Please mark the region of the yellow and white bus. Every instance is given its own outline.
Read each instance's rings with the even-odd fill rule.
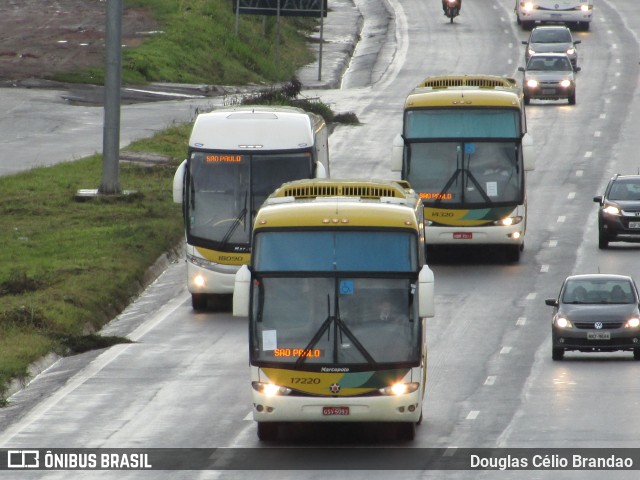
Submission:
[[[392,170],[401,172],[401,178],[408,181],[419,194],[424,206],[426,248],[438,245],[498,245],[505,248],[509,260],[517,262],[524,247],[526,227],[526,171],[534,169],[532,142],[527,133],[525,111],[522,94],[514,79],[488,75],[453,75],[427,78],[407,96],[404,106],[403,132],[394,139],[392,157]]]
[[[173,188],[173,201],[182,204],[185,222],[187,281],[193,308],[198,311],[209,306],[221,308],[233,293],[234,277],[239,267],[249,261],[251,232],[255,214],[268,195],[284,182],[297,179],[329,176],[328,128],[322,117],[298,108],[271,106],[247,106],[221,109],[198,115],[191,131],[187,159],[179,166],[174,177]]]
[[[432,271],[424,263],[422,212],[419,198],[405,181],[314,180],[288,182],[273,193],[258,212],[254,226],[251,265],[242,267],[236,275],[233,308],[234,316],[248,316],[253,413],[261,440],[276,439],[280,424],[290,422],[384,422],[403,439],[414,438],[416,424],[421,421],[427,362],[425,319],[434,315],[434,279]]]

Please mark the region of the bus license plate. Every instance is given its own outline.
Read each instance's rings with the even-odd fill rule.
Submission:
[[[632,229],[640,229],[640,222],[629,222],[629,228]]]
[[[324,416],[349,415],[349,407],[325,407],[327,406],[323,407],[323,414]]]
[[[453,239],[460,239],[464,240],[468,239],[472,239],[472,232],[454,232],[453,235]]]
[[[587,332],[587,339],[590,340],[610,340],[610,332],[602,331],[597,331],[595,332]]]

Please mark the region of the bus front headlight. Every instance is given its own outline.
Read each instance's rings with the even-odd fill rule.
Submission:
[[[292,391],[290,388],[276,385],[271,383],[259,382],[252,382],[252,388],[258,392],[263,394],[268,397],[276,396],[289,395]]]
[[[522,216],[509,216],[511,217],[506,217],[495,222],[494,221],[494,225],[501,226],[507,226],[516,225],[522,222],[523,218]]]
[[[407,383],[403,383],[399,382],[389,386],[379,389],[379,391],[382,395],[393,396],[402,395],[415,392],[419,388],[420,384],[416,382]]]

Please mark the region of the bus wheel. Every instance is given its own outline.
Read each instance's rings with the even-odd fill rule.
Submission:
[[[396,432],[398,440],[409,441],[413,441],[415,437],[416,429],[416,423],[412,422],[402,422],[397,424],[397,430]]]
[[[209,304],[214,311],[230,311],[232,308],[232,301],[233,297],[232,294],[215,294],[209,296]]]
[[[203,294],[192,294],[192,309],[198,311],[205,310],[207,307],[208,302],[207,295]]]
[[[506,247],[508,248],[507,253],[507,257],[509,262],[517,262],[520,260],[521,252],[522,250],[520,245],[513,245]]]
[[[259,440],[264,441],[272,441],[277,439],[278,433],[278,424],[274,422],[257,422],[257,433]]]

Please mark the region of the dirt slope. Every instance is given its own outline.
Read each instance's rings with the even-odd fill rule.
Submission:
[[[0,0],[0,80],[17,82],[30,78],[49,78],[55,73],[72,71],[83,67],[104,65],[104,53],[106,18],[106,0]],[[142,41],[148,33],[157,30],[158,26],[152,17],[142,10],[126,9],[122,21],[123,45],[134,46]]]

